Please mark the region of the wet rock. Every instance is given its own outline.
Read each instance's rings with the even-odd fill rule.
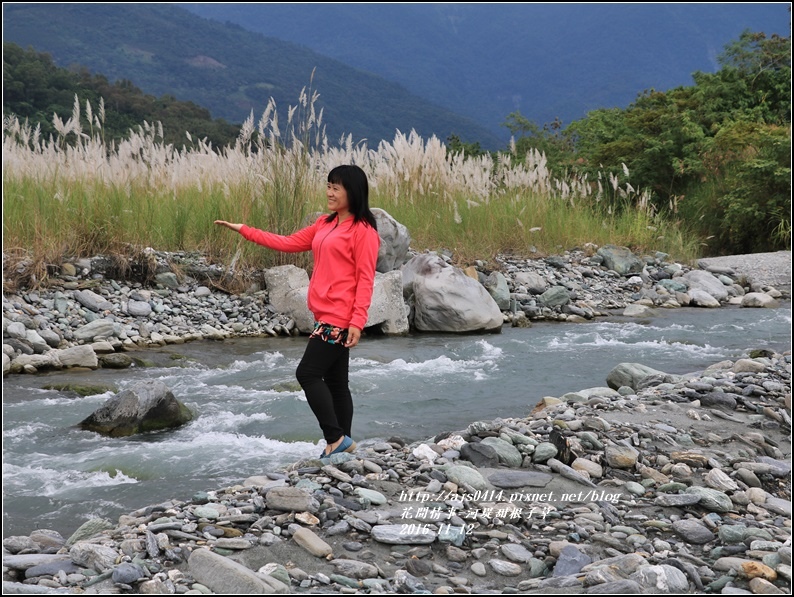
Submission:
[[[81,429],[93,431],[113,437],[129,436],[138,433],[177,427],[193,419],[193,415],[187,407],[176,399],[172,392],[161,381],[153,380],[136,384],[114,396],[78,425]]]
[[[115,369],[124,369],[132,366],[133,362],[132,358],[125,354],[121,353],[113,353],[99,356],[98,359],[100,366],[104,368]]]

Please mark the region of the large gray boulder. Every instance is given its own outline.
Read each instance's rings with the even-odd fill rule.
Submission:
[[[140,433],[177,427],[193,419],[193,415],[187,407],[176,399],[173,394],[165,384],[155,379],[138,383],[128,389],[124,390],[108,400],[98,409],[78,424],[79,428],[112,437],[121,437]]]
[[[712,308],[718,308],[722,305],[719,300],[707,291],[697,288],[692,288],[687,293],[690,300],[690,305],[699,307]]]
[[[779,308],[779,302],[769,294],[752,292],[745,295],[744,296],[741,301],[740,306],[744,308]]]
[[[368,313],[367,327],[378,326],[384,334],[393,335],[407,334],[410,328],[408,319],[409,309],[403,298],[403,289],[402,274],[398,269],[384,273],[376,273],[375,282],[371,304]]]
[[[376,220],[378,232],[381,240],[376,268],[377,272],[386,273],[399,268],[404,262],[409,249],[411,237],[406,227],[398,222],[387,212],[379,208],[372,208],[371,210]]]
[[[728,299],[729,293],[728,288],[715,276],[711,273],[703,270],[693,270],[681,276],[688,282],[690,291],[694,289],[706,292],[720,302],[724,302]]]
[[[422,254],[411,259],[403,268],[403,292],[413,295],[413,326],[417,331],[462,333],[479,331],[499,332],[504,321],[502,313],[498,305],[482,284],[466,275],[460,268],[453,267],[435,254]]]
[[[305,270],[293,265],[272,267],[264,271],[264,277],[270,303],[277,311],[290,317],[295,321],[297,329],[302,333],[306,334],[311,333],[314,327],[314,318],[307,305],[308,296],[309,276]]]
[[[263,273],[268,291],[269,301],[278,312],[286,314],[293,319],[300,333],[309,334],[314,330],[314,317],[308,307],[308,295],[309,277],[305,270],[292,265],[269,268]],[[386,273],[376,273],[372,299],[368,314],[367,327],[380,326],[381,331],[386,334],[404,334],[409,331],[408,310],[402,295],[402,275],[400,271],[393,271]]]
[[[638,363],[621,363],[610,372],[607,377],[607,383],[609,387],[615,390],[621,387],[626,386],[636,390],[644,379],[650,376],[666,376],[666,373]]]

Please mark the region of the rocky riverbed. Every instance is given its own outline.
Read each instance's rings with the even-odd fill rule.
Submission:
[[[629,366],[619,366],[608,375],[607,386],[544,399],[529,416],[480,422],[408,446],[398,438],[363,443],[354,453],[297,463],[288,470],[264,471],[233,486],[146,506],[115,521],[92,519],[68,539],[45,529],[4,540],[4,594],[47,591],[93,593],[494,593],[787,592],[791,581],[791,357],[763,352],[717,364],[702,372],[680,377]]]
[[[47,285],[39,289],[3,292],[3,374],[78,367],[127,367],[134,364],[124,351],[206,339],[217,340],[238,336],[297,336],[305,325],[275,306],[260,274],[245,294],[233,295],[216,288],[225,275],[219,267],[207,264],[202,255],[149,253],[149,282],[115,279],[120,270],[117,261],[104,257],[62,263]],[[635,317],[652,317],[653,310],[691,306],[710,308],[731,305],[753,308],[776,307],[779,300],[791,297],[791,252],[755,255],[756,270],[747,270],[745,259],[736,270],[720,261],[703,260],[700,268],[668,261],[667,255],[637,256],[621,247],[591,247],[543,259],[498,258],[489,270],[483,262],[471,267],[447,285],[438,288],[427,311],[437,316],[445,307],[437,301],[460,299],[476,301],[470,310],[475,318],[481,311],[494,310],[504,323],[524,326],[538,320],[579,322],[617,313]],[[413,313],[420,309],[410,287],[393,290],[387,304],[402,303]],[[479,280],[489,306],[476,294],[462,294],[460,280]],[[455,311],[446,323],[459,328],[465,315]],[[120,269],[134,274],[143,267],[132,262]],[[407,266],[428,256],[406,256]],[[402,323],[390,329],[409,330]],[[434,326],[433,331],[455,331]],[[296,300],[305,307],[305,296]],[[390,311],[403,311],[390,305]],[[413,316],[404,319],[413,324]],[[383,333],[373,328],[369,333]]]
[[[533,412],[447,431],[439,420],[439,435],[409,445],[398,437],[360,443],[355,453],[296,463],[287,470],[264,471],[233,486],[187,496],[147,506],[113,521],[93,518],[68,539],[47,528],[3,539],[3,593],[18,593],[493,593],[788,592],[791,582],[791,355],[761,350],[683,377],[625,363],[609,373],[605,385],[543,399]],[[64,271],[58,288],[4,295],[4,375],[71,366],[125,366],[103,357],[123,358],[125,348],[235,335],[293,334],[289,318],[268,308],[266,290],[234,297],[214,290],[196,275],[179,280],[173,272],[161,272],[156,286],[110,280],[89,260]],[[521,326],[534,319],[577,321],[620,311],[628,315],[708,300],[695,291],[716,281],[721,285],[705,292],[718,302],[761,306],[788,296],[790,289],[790,253],[788,286],[776,287],[720,265],[710,272],[666,262],[664,256],[647,257],[638,273],[619,273],[585,250],[543,260],[501,259],[500,270],[508,290],[505,323]],[[481,268],[470,273],[499,294],[500,279]],[[87,363],[69,359],[69,351],[86,351]]]

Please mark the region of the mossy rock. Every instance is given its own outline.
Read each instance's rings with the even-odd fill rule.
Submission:
[[[750,351],[749,356],[751,359],[760,358],[770,358],[774,356],[774,352],[770,350],[766,349],[755,349]]]
[[[121,369],[129,368],[133,363],[133,359],[128,355],[121,353],[110,353],[112,354],[100,355],[99,358],[100,365],[104,368]]]
[[[302,389],[300,385],[296,380],[292,382],[283,382],[275,384],[272,389],[277,392],[300,392]]]
[[[51,384],[43,387],[42,389],[49,390],[54,390],[64,392],[73,393],[83,397],[107,393],[116,393],[119,391],[114,386],[104,385],[97,385],[75,384],[66,383],[64,384]]]
[[[148,359],[144,359],[139,357],[133,357],[133,362],[136,366],[146,368],[150,368],[159,366],[153,361]]]

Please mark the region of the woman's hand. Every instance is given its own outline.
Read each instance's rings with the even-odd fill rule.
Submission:
[[[230,223],[226,221],[221,220],[217,220],[213,223],[220,226],[226,227],[238,233],[243,225],[239,223]]]
[[[348,329],[347,339],[344,346],[348,348],[352,348],[356,346],[359,342],[361,335],[361,330],[354,326],[350,326]]]

